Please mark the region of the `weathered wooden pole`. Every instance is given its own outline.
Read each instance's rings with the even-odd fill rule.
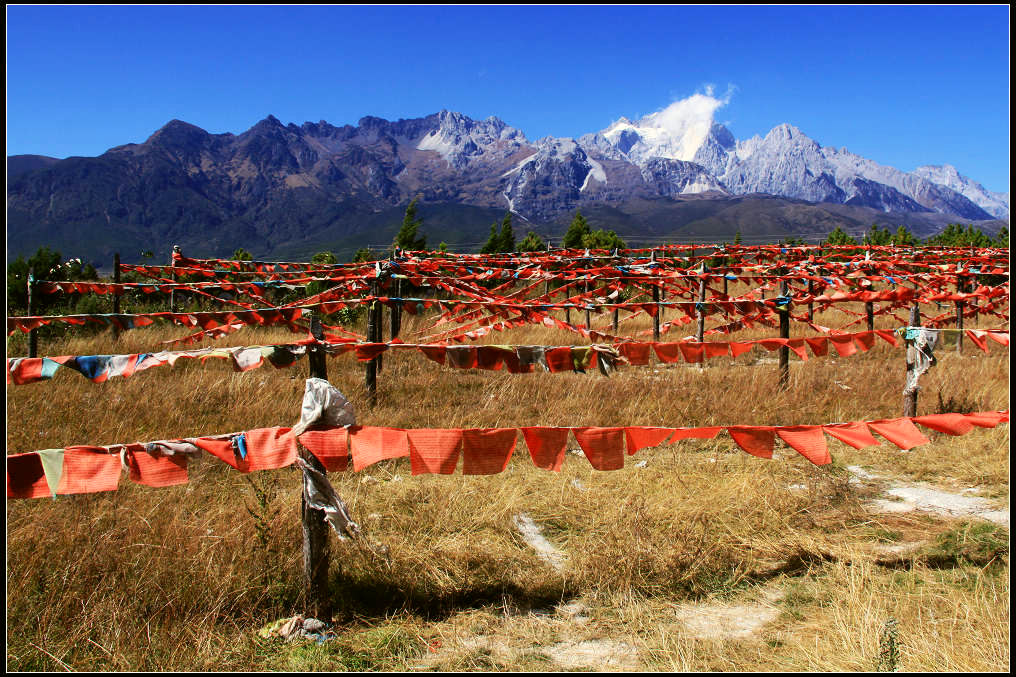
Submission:
[[[26,283],[27,287],[27,316],[33,316],[33,290],[35,281],[34,276],[34,267],[30,267]],[[29,332],[28,357],[33,358],[37,357],[37,352],[38,338],[36,329],[31,329]]]
[[[367,342],[376,343],[381,342],[381,333],[380,329],[382,308],[380,302],[375,299],[368,305],[367,322]],[[371,406],[376,405],[377,373],[379,362],[379,356],[367,362],[365,368],[365,383],[368,401]],[[371,296],[375,298],[378,294],[378,283],[374,282],[371,286]]]
[[[781,346],[778,350],[778,368],[779,376],[778,383],[781,390],[787,388],[789,381],[789,347],[785,346]],[[790,326],[789,317],[789,300],[783,308],[778,310],[780,338],[789,339],[789,330]],[[780,297],[788,297],[788,284],[785,279],[780,282]],[[780,276],[784,275],[784,271],[780,268]]]
[[[114,285],[120,285],[120,256],[118,252],[114,254],[113,273],[113,281]],[[119,288],[114,287],[113,291],[112,306],[112,311],[114,315],[119,315],[121,310],[120,303],[120,297]],[[118,340],[120,334],[120,330],[116,321],[112,325],[112,335],[114,341]]]
[[[178,276],[175,270],[176,266],[176,257],[173,255],[182,253],[181,252],[181,248],[177,245],[173,245],[173,253],[170,264],[173,269],[171,276],[174,285],[177,284]],[[175,287],[170,291],[170,309],[172,313],[176,313],[177,309],[176,292]]]
[[[962,301],[957,301],[955,305],[956,309],[957,340],[956,345],[956,353],[961,355],[963,351],[964,325],[964,320],[963,315],[966,304]],[[964,293],[965,287],[962,279],[957,273],[956,289],[957,293]]]
[[[706,280],[704,278],[699,280],[698,299],[698,303],[696,309],[696,341],[701,344],[704,340],[705,309],[704,304],[706,296]],[[701,370],[706,366],[706,359],[703,353],[702,361],[698,364]],[[707,271],[707,266],[703,265],[703,273]]]
[[[809,299],[808,308],[808,322],[813,324],[814,320],[814,303]],[[814,297],[814,281],[810,279],[808,281],[808,293],[809,297]]]
[[[591,329],[591,317],[589,307],[589,300],[587,297],[586,302],[587,306],[585,312],[585,326],[587,330]],[[590,290],[590,285],[587,280],[584,284],[584,293],[587,294]]]
[[[390,337],[393,339],[399,335],[401,328],[402,301],[395,301],[390,309]],[[396,298],[401,299],[401,294],[402,280],[394,280],[394,290]]]
[[[874,330],[874,303],[870,301],[865,303],[866,324],[867,330],[870,332]],[[875,291],[875,285],[871,284],[869,287],[869,291]]]
[[[324,511],[310,507],[305,485],[301,505],[301,516],[303,543],[304,615],[308,618],[313,618],[331,623],[331,601],[328,587],[329,553],[328,528]],[[308,349],[308,357],[311,377],[327,380],[327,369],[325,352],[320,346],[312,345]],[[302,445],[298,445],[300,457],[312,468],[325,475],[326,470],[319,460]],[[324,340],[320,321],[316,314],[310,314],[310,331],[316,340]]]
[[[917,358],[917,349],[914,339],[905,338],[906,352],[906,383],[903,392],[903,417],[912,417],[917,415],[917,401],[919,388],[914,377]],[[921,322],[919,308],[916,302],[911,308],[908,327],[919,327]]]

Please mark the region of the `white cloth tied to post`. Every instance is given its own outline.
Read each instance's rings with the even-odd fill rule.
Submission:
[[[347,426],[355,424],[355,414],[351,404],[340,391],[326,380],[318,378],[309,378],[306,382],[300,421],[293,428],[294,435],[298,437],[311,425]],[[305,498],[308,507],[323,511],[326,520],[341,540],[360,535],[360,527],[352,519],[344,502],[334,489],[325,474],[312,467],[301,458],[296,458],[296,464],[303,472]]]
[[[355,415],[353,407],[341,392],[326,380],[318,378],[309,378],[306,382],[304,398],[302,404],[300,421],[293,428],[294,435],[300,436],[309,426],[318,424],[322,425],[341,426],[355,425]]]

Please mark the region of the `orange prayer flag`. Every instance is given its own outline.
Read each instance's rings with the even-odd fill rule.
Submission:
[[[6,456],[7,492],[7,498],[36,498],[50,496],[50,491],[39,454],[34,452]]]
[[[666,442],[676,430],[672,428],[646,427],[625,427],[625,435],[628,455],[632,455],[644,448],[658,446]]]
[[[110,491],[117,490],[121,468],[120,455],[115,453],[110,453],[105,449],[98,447],[77,446],[65,448],[62,476],[56,493],[61,495]]]
[[[771,459],[775,436],[775,428],[763,426],[727,426],[726,429],[737,444],[745,451],[750,454],[763,458]]]
[[[566,448],[569,430],[568,428],[551,427],[523,427],[521,429],[532,459],[535,465],[540,468],[557,472],[560,471]]]
[[[825,465],[831,463],[831,456],[828,450],[821,426],[805,426],[785,426],[777,427],[776,432],[785,442],[814,464],[819,465]]]
[[[250,471],[277,469],[290,466],[294,463],[297,454],[296,439],[289,427],[272,427],[244,432],[247,450],[247,457],[250,464]]]
[[[165,455],[161,454],[155,455],[146,451],[144,446],[139,444],[128,445],[126,455],[128,460],[129,478],[134,482],[153,487],[163,487],[183,484],[188,481],[187,465],[188,459],[186,455],[180,454]]]
[[[499,473],[504,471],[515,449],[517,441],[517,430],[513,428],[503,428],[499,429],[471,429],[463,430],[463,475],[486,475]]]
[[[332,428],[307,429],[297,440],[314,456],[321,462],[327,472],[345,471],[348,467],[349,454],[348,441],[348,430],[344,427],[330,427]]]
[[[849,423],[823,425],[824,432],[856,449],[861,449],[870,446],[880,446],[881,444],[877,439],[873,437],[866,424],[862,422],[851,422]]]
[[[953,413],[943,413],[945,414],[928,415],[912,418],[913,421],[923,426],[933,430],[951,435],[962,435],[972,430],[974,426],[963,414]]]
[[[351,426],[349,430],[349,441],[354,471],[358,471],[382,460],[406,457],[410,455],[407,438],[407,433],[404,429],[381,427]]]
[[[412,471],[412,475],[427,474],[453,474],[457,465],[462,447],[463,433],[462,429],[415,429],[406,431],[409,446]]]
[[[624,428],[580,427],[571,430],[593,468],[603,471],[622,469],[624,465]]]
[[[909,418],[899,418],[868,422],[868,426],[883,437],[904,450],[908,450],[916,446],[930,442],[930,440],[920,432]]]

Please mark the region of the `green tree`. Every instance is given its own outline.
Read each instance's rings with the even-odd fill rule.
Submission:
[[[613,231],[606,231],[602,229],[598,229],[587,234],[583,237],[582,244],[586,249],[605,249],[610,250],[627,248],[626,243]]]
[[[905,226],[900,225],[891,239],[891,244],[898,246],[905,246],[909,247],[918,245],[919,241]]]
[[[480,251],[481,254],[491,254],[499,252],[500,238],[500,234],[498,228],[498,224],[495,222],[491,225],[488,239]]]
[[[539,235],[532,231],[529,231],[525,238],[518,244],[518,251],[523,252],[546,251],[546,244]]]
[[[856,245],[857,243],[855,239],[848,234],[837,225],[835,229],[831,232],[829,234],[823,244],[834,245]]]
[[[418,210],[417,205],[417,198],[414,198],[407,207],[402,225],[393,243],[394,246],[410,251],[418,251],[426,249],[426,236],[418,231],[423,222],[417,215]]]
[[[875,245],[875,246],[891,244],[892,237],[887,227],[885,228],[881,228],[876,224],[873,223],[870,230],[864,237],[863,244],[868,245]]]
[[[332,265],[338,263],[337,257],[330,251],[323,251],[315,254],[311,259],[311,263],[326,265]]]
[[[997,234],[994,241],[994,246],[999,247],[1009,247],[1009,233],[1007,225],[1003,225]]]
[[[505,215],[502,221],[499,237],[499,252],[510,253],[516,251],[516,240],[512,226],[512,215],[509,210]]]
[[[253,260],[252,254],[245,249],[241,247],[236,249],[233,253],[231,259],[239,261],[249,261]]]
[[[738,245],[742,244],[742,238],[741,231],[737,230],[734,237],[733,243],[734,245]]]
[[[367,262],[377,260],[378,256],[377,254],[368,248],[364,247],[357,250],[352,258],[352,262],[355,263]]]
[[[98,280],[97,269],[90,263],[84,263],[77,258],[64,261],[60,252],[51,249],[47,246],[42,246],[27,261],[20,255],[7,266],[7,303],[8,313],[12,315],[19,314],[27,310],[27,282],[30,268],[35,280],[85,281]],[[33,314],[43,314],[43,309],[50,308],[69,301],[61,294],[33,294]],[[69,306],[75,307],[80,299],[75,295],[69,302]]]
[[[583,240],[585,236],[591,234],[591,229],[586,219],[582,216],[581,212],[577,210],[569,227],[564,237],[563,246],[568,249],[575,249],[584,247]]]

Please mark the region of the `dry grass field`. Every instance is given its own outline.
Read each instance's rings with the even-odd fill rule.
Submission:
[[[890,444],[857,451],[828,437],[834,463],[819,469],[779,442],[773,461],[745,455],[726,435],[640,451],[618,472],[596,472],[583,457],[568,454],[561,474],[534,468],[521,441],[506,472],[486,477],[410,475],[408,459],[382,462],[363,471],[330,475],[369,539],[387,546],[387,557],[332,539],[332,581],[337,639],[320,644],[261,638],[258,629],[301,610],[300,474],[294,469],[241,475],[206,455],[191,465],[189,484],[158,490],[123,480],[117,492],[7,502],[7,670],[197,671],[312,670],[607,670],[868,671],[878,669],[888,620],[896,619],[896,665],[904,671],[1003,671],[1009,666],[1009,526],[967,515],[880,510],[872,505],[894,487],[918,484],[1008,508],[1008,424],[955,438],[925,430],[933,442],[904,453]],[[614,374],[513,374],[443,368],[412,351],[385,354],[376,407],[366,407],[362,365],[351,354],[328,360],[329,379],[354,403],[360,424],[413,427],[813,424],[901,416],[905,352],[880,342],[869,353],[791,361],[790,388],[778,392],[775,355],[758,349],[735,359],[713,358],[704,369],[683,364],[625,368]],[[7,389],[7,453],[80,444],[107,444],[230,432],[297,422],[308,365],[306,358],[290,368],[233,373],[224,362],[180,363],[97,385],[66,369],[51,381]],[[970,345],[958,356],[949,343],[922,382],[918,414],[1009,408],[1009,352],[993,343],[987,356]],[[125,333],[115,347],[107,334],[40,342],[40,355],[151,351],[183,329],[151,327]],[[486,337],[487,343],[574,344],[578,336],[533,326]],[[254,345],[294,340],[286,330],[247,329],[215,345]],[[542,558],[516,528],[520,513],[533,520],[560,559]],[[762,328],[737,334],[737,339],[770,337],[776,330]],[[846,317],[834,310],[816,320],[837,327]],[[405,316],[405,341],[423,320]],[[694,330],[675,329],[662,340],[677,340]],[[9,340],[8,356],[25,353]]]

